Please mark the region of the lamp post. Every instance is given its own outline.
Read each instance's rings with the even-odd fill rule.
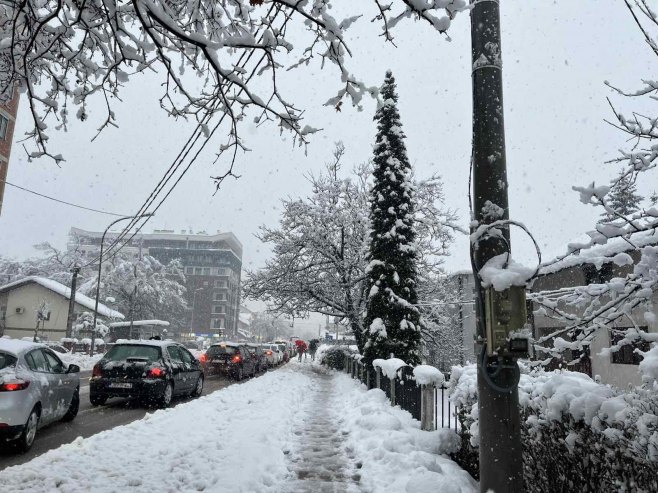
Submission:
[[[204,288],[198,288],[194,290],[193,295],[193,300],[191,316],[190,327],[190,333],[193,333],[194,312],[195,308],[195,304],[196,294],[197,292],[202,290]]]
[[[99,301],[101,272],[103,257],[104,240],[106,235],[110,228],[119,222],[130,219],[149,217],[153,216],[153,213],[146,213],[136,216],[128,216],[119,218],[108,225],[102,236],[100,245],[99,262],[97,278],[97,282],[95,304],[93,324],[90,351],[90,356],[93,356],[95,344],[95,337],[97,330],[97,318]]]

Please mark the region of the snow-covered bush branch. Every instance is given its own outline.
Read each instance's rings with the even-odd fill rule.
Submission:
[[[302,110],[283,96],[278,72],[308,65],[312,60],[338,68],[340,88],[327,104],[340,106],[344,99],[358,105],[364,94],[375,94],[377,89],[367,86],[346,67],[351,50],[346,41],[347,30],[364,15],[379,11],[374,20],[380,22],[386,39],[392,40],[391,31],[400,20],[413,17],[444,34],[457,13],[468,8],[466,0],[394,0],[385,6],[377,0],[370,2],[351,2],[337,18],[332,14],[335,2],[328,0],[230,0],[223,1],[101,0],[1,0],[0,5],[0,102],[7,102],[16,84],[26,94],[34,125],[30,134],[37,146],[31,157],[48,155],[58,161],[64,158],[48,151],[48,127],[67,128],[72,112],[82,122],[89,118],[89,104],[92,99],[99,99],[107,109],[98,129],[118,125],[113,108],[123,86],[145,71],[157,71],[162,77],[161,107],[171,116],[195,119],[205,133],[225,115],[230,121],[229,137],[219,150],[243,148],[244,144],[238,135],[238,124],[250,109],[254,110],[257,123],[270,118],[283,129],[292,131],[301,144],[314,129],[301,124]],[[256,84],[254,78],[263,79],[266,83]]]

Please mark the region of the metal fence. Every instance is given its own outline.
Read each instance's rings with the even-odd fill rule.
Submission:
[[[368,367],[360,361],[348,356],[344,370],[354,378],[358,379],[370,389],[379,388],[385,393],[393,405],[398,405],[409,413],[423,424],[423,429],[432,430],[443,428],[452,428],[459,433],[459,423],[456,417],[458,411],[448,398],[447,386],[418,385],[413,376],[413,367],[405,366],[399,369],[394,379],[390,379],[382,373],[380,369],[375,370],[372,366]]]

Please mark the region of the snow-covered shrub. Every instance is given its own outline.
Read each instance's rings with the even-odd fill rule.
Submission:
[[[322,353],[320,362],[330,368],[338,370],[342,370],[345,368],[346,360],[354,351],[348,346],[333,346]]]
[[[519,386],[519,402],[521,407],[525,492],[577,491],[582,492],[616,491],[643,492],[658,491],[658,476],[655,471],[658,466],[658,394],[649,388],[637,388],[626,392],[596,382],[582,373],[563,371],[546,372],[539,370],[522,374]],[[474,365],[463,367],[454,367],[449,387],[452,401],[461,409],[459,417],[462,427],[462,449],[455,459],[461,462],[476,460],[479,437],[477,394],[477,371]]]

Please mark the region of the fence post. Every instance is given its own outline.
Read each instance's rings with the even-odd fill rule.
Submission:
[[[432,431],[436,430],[434,421],[435,419],[435,405],[434,392],[435,390],[433,385],[421,385],[421,429],[425,431]]]
[[[396,385],[397,373],[396,376],[392,379],[390,379],[390,399],[392,407],[396,406]]]
[[[377,368],[376,371],[376,388],[382,389],[381,388],[381,380],[382,376],[381,372],[381,368]]]

